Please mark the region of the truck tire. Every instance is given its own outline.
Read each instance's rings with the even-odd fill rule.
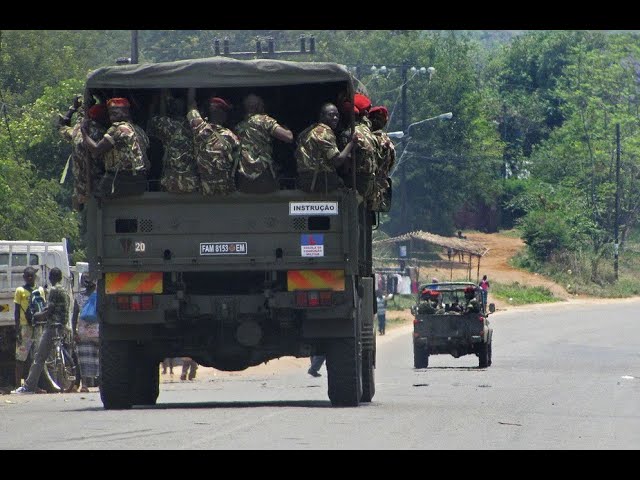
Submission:
[[[357,407],[363,395],[362,378],[362,355],[360,343],[354,338],[343,338],[341,339],[336,339],[328,345],[327,360],[326,358],[328,377],[328,395],[333,407]]]
[[[375,351],[363,351],[362,356],[362,388],[363,392],[361,402],[367,403],[371,402],[375,394],[375,352]]]
[[[364,291],[363,299],[359,304],[359,315],[362,321],[362,331],[361,335],[362,353],[362,389],[363,393],[360,401],[367,403],[371,401],[375,394],[375,370],[376,340],[374,320],[375,315],[374,311],[377,307],[374,292],[374,278],[368,277],[361,280]]]
[[[135,377],[133,391],[133,399],[132,403],[135,405],[155,405],[159,394],[159,362],[145,358],[139,358],[136,363],[136,367],[134,373]]]
[[[426,347],[424,346],[418,345],[414,343],[413,345],[414,363],[414,368],[418,369],[427,368],[428,364],[429,355]]]
[[[481,343],[478,348],[479,368],[487,368],[489,364],[489,344],[487,343]]]
[[[101,339],[100,352],[100,366],[101,372],[100,395],[103,405],[106,410],[117,409],[130,409],[133,403],[132,389],[133,390],[132,382],[133,376],[130,370],[132,367],[132,346],[131,342],[125,341],[117,341]]]

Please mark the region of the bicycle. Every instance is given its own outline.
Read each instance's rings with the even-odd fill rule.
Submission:
[[[63,324],[58,322],[52,324],[54,329],[53,342],[53,346],[45,363],[45,367],[42,374],[45,378],[45,382],[50,384],[54,390],[65,392],[69,392],[75,383],[76,377],[76,366],[72,354],[73,343],[70,333]],[[45,322],[35,324],[44,327]]]

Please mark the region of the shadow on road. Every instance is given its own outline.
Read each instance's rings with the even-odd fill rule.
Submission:
[[[276,401],[258,401],[250,402],[246,401],[230,402],[200,402],[186,403],[182,402],[178,403],[163,403],[150,406],[134,406],[133,409],[180,409],[203,408],[207,409],[230,408],[245,408],[268,407],[287,407],[322,408],[332,408],[330,401],[304,400],[299,401],[293,400],[280,400]]]

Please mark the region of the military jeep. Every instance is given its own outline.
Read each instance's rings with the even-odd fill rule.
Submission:
[[[476,284],[469,282],[445,282],[420,285],[415,304],[410,310],[414,316],[413,342],[414,368],[427,368],[430,354],[450,354],[455,358],[474,353],[479,359],[479,368],[486,368],[492,364],[492,336],[493,332],[488,319],[489,315],[495,311],[495,304],[484,305],[481,290]]]

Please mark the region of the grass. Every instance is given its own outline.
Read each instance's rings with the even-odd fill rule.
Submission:
[[[514,229],[506,230],[502,230],[498,233],[503,236],[510,238],[521,238],[521,233],[520,229],[516,228],[512,228]]]
[[[416,300],[416,296],[412,294],[413,295],[394,295],[392,300],[388,300],[387,305],[387,311],[398,311],[407,310],[411,308],[415,304]]]
[[[494,296],[505,301],[513,305],[519,305],[556,302],[561,300],[554,296],[552,292],[545,287],[536,286],[532,287],[522,285],[518,282],[507,284],[492,282],[489,294],[489,304],[491,301],[491,296]]]
[[[412,320],[409,318],[397,317],[389,316],[387,313],[386,324],[386,329],[390,329],[404,325],[410,322]]]

